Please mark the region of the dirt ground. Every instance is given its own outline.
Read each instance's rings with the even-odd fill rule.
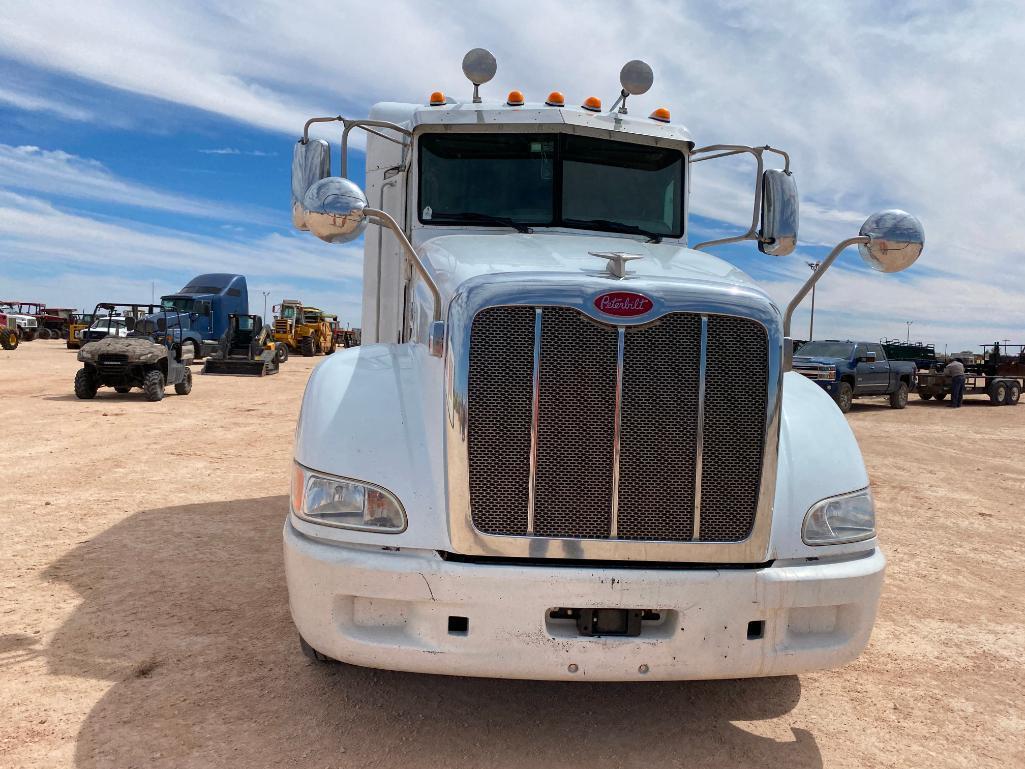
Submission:
[[[978,400],[957,411],[915,399],[903,413],[864,400],[848,415],[862,445],[876,495],[881,533],[890,564],[878,622],[868,651],[842,670],[774,679],[692,683],[580,684],[442,678],[310,664],[301,654],[287,608],[280,543],[294,424],[303,387],[315,360],[293,357],[268,379],[196,376],[193,394],[148,404],[138,390],[121,397],[106,389],[95,401],[77,401],[71,392],[76,356],[57,342],[36,341],[0,355],[0,406],[5,454],[0,499],[0,766],[5,767],[518,767],[1025,767],[1025,467],[1021,459],[1025,408],[993,408]]]

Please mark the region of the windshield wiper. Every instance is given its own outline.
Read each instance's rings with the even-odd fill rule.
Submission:
[[[660,243],[663,237],[663,235],[646,230],[637,226],[605,219],[587,219],[589,220],[563,218],[562,223],[571,226],[577,226],[591,228],[598,228],[620,233],[629,234],[642,235],[648,238],[648,242],[655,243]]]
[[[490,223],[509,227],[514,229],[521,233],[529,233],[533,230],[527,225],[508,217],[497,216],[475,212],[450,213],[446,213],[432,217],[432,220],[460,220],[472,222]]]

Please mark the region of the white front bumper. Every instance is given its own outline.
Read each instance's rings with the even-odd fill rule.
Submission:
[[[434,551],[412,550],[390,551],[364,546],[341,546],[307,538],[285,522],[284,559],[292,616],[300,634],[317,650],[333,658],[362,666],[440,674],[534,679],[645,680],[724,678],[779,675],[836,667],[857,657],[869,640],[882,584],[885,560],[880,550],[852,560],[750,569],[608,569],[556,566],[483,565],[445,561]],[[638,637],[583,637],[572,622],[549,620],[549,610],[557,607],[652,609],[663,619],[646,624]],[[449,631],[449,617],[467,618],[466,633]],[[763,622],[761,638],[748,639],[751,623]]]

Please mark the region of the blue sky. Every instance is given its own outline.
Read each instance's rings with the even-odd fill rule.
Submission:
[[[816,337],[903,337],[912,319],[911,337],[954,350],[1004,338],[1025,342],[1025,308],[1016,287],[1025,285],[1019,214],[1025,207],[1025,100],[1020,98],[1025,26],[1012,3],[801,4],[615,3],[581,4],[350,2],[178,4],[52,3],[44,16],[30,2],[0,2],[0,295],[82,307],[103,299],[136,300],[178,289],[195,273],[221,270],[247,273],[255,312],[287,295],[303,297],[358,325],[362,246],[331,247],[290,229],[288,175],[291,147],[306,117],[316,114],[364,115],[374,101],[421,101],[437,87],[459,98],[470,92],[458,69],[464,51],[479,45],[495,51],[500,72],[484,94],[497,97],[516,86],[534,100],[556,87],[575,100],[594,93],[612,102],[622,62],[643,57],[656,69],[655,87],[634,105],[640,111],[664,105],[704,143],[771,143],[789,150],[802,196],[802,245],[795,256],[771,259],[749,245],[716,251],[759,279],[779,302],[785,302],[830,244],[855,233],[866,215],[879,208],[900,207],[920,216],[928,241],[920,263],[899,277],[865,271],[852,249],[823,280],[817,296]],[[745,222],[750,207],[750,166],[729,161],[694,177],[692,243]],[[353,176],[362,178],[362,155],[351,158]],[[807,328],[803,310],[795,326]]]

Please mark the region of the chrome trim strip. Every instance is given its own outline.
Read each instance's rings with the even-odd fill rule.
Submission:
[[[695,486],[692,540],[696,541],[700,540],[701,506],[703,446],[704,412],[706,380],[708,328],[708,315],[702,313],[701,320],[699,369],[699,383],[696,430],[695,471]]]
[[[625,334],[626,328],[620,324],[617,328],[617,360],[615,400],[614,409],[613,454],[611,505],[610,538],[614,539],[618,537],[618,502],[620,471],[620,448],[624,366]]]
[[[534,531],[535,499],[538,436],[539,414],[539,380],[541,356],[541,342],[543,318],[541,308],[535,308],[534,340],[533,357],[531,415],[528,498],[526,531],[528,535],[532,535]]]
[[[460,554],[511,557],[718,563],[761,563],[768,557],[777,472],[783,377],[782,313],[765,293],[756,288],[717,281],[660,277],[631,279],[630,290],[646,294],[653,302],[652,311],[636,318],[610,318],[596,311],[593,300],[609,290],[609,281],[598,268],[591,274],[514,273],[482,275],[462,282],[449,304],[445,362],[445,429],[448,523],[452,551]],[[492,306],[571,307],[611,326],[645,325],[670,312],[687,312],[702,315],[724,315],[752,319],[764,327],[767,337],[768,365],[765,437],[760,496],[751,535],[741,542],[700,542],[640,541],[616,539],[590,540],[485,534],[474,528],[470,512],[467,436],[467,399],[470,335],[476,312]]]

